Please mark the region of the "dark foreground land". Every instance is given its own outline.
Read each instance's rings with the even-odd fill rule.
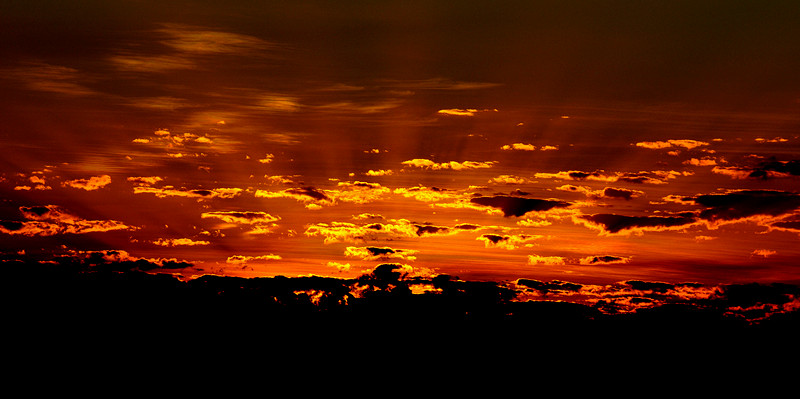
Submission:
[[[292,358],[328,362],[357,358],[366,361],[414,360],[428,367],[443,361],[464,365],[480,360],[481,365],[510,361],[578,363],[603,359],[631,359],[632,363],[684,358],[720,365],[747,357],[749,367],[797,355],[800,312],[790,306],[800,295],[800,288],[785,284],[732,286],[718,297],[706,301],[662,304],[627,313],[610,313],[597,306],[561,301],[512,301],[516,293],[497,283],[460,281],[445,275],[426,281],[438,291],[413,295],[405,281],[388,266],[355,280],[315,277],[249,279],[207,276],[184,282],[167,274],[151,274],[116,265],[52,264],[12,261],[4,263],[2,296],[6,349],[27,361],[100,357],[107,361],[146,357],[151,360],[163,357],[200,358],[236,356],[271,361],[291,353]],[[757,321],[731,316],[731,308],[782,308],[767,317],[760,313]],[[351,291],[355,284],[363,289],[357,298]]]

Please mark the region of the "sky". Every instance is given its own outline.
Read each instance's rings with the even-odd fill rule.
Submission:
[[[191,278],[206,275],[249,277],[312,276],[354,278],[389,262],[409,276],[454,275],[466,280],[505,281],[524,279],[598,284],[632,280],[678,283],[800,282],[800,63],[800,4],[793,1],[505,1],[501,2],[383,1],[158,2],[144,1],[0,1],[0,253],[4,259],[104,258],[110,260],[143,260],[159,266],[156,271]]]

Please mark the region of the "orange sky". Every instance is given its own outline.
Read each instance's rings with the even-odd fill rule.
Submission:
[[[796,2],[676,2],[648,6],[617,2],[512,2],[502,6],[432,2],[354,2],[334,7],[325,2],[275,2],[257,7],[248,2],[172,4],[145,1],[123,5],[98,2],[6,5],[0,16],[0,103],[4,118],[0,135],[0,251],[4,258],[82,256],[98,253],[110,258],[190,262],[193,267],[163,270],[193,276],[211,273],[236,276],[313,275],[355,277],[384,262],[402,265],[413,275],[451,274],[466,279],[502,281],[525,278],[596,283],[633,279],[678,282],[800,281],[800,133],[799,37]]]

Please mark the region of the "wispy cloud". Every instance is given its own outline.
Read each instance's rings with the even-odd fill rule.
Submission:
[[[123,54],[114,55],[110,57],[108,61],[120,70],[130,72],[161,73],[182,70],[190,70],[196,67],[195,62],[182,56],[170,55],[155,55]]]
[[[160,42],[176,51],[185,53],[213,55],[218,54],[246,54],[260,52],[274,48],[275,44],[253,36],[216,30],[203,27],[172,23],[164,23],[155,32],[162,35]]]
[[[495,88],[502,86],[502,84],[487,82],[473,82],[457,81],[441,78],[429,78],[431,79],[409,80],[382,80],[377,82],[380,86],[391,87],[407,90],[479,90]]]
[[[442,109],[437,111],[438,114],[453,116],[474,116],[479,113],[484,112],[497,112],[497,109],[476,109],[472,108],[466,109],[461,109],[456,108],[452,109]]]
[[[148,42],[143,43],[150,51],[141,51],[141,44],[132,45],[116,54],[107,59],[120,70],[132,72],[161,73],[182,70],[197,69],[206,57],[232,55],[262,56],[275,47],[275,44],[256,37],[196,26],[170,23],[160,25],[156,29],[143,33],[143,37],[151,38],[155,41],[169,50],[160,52]]]
[[[4,71],[7,77],[13,78],[21,82],[28,88],[32,90],[71,96],[86,96],[100,94],[98,92],[81,83],[89,80],[85,74],[74,68],[40,62],[29,62],[15,68]]]

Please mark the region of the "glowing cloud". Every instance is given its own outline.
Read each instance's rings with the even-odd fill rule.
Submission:
[[[228,223],[243,224],[256,224],[271,223],[280,220],[280,217],[271,215],[265,212],[255,211],[214,211],[210,212],[201,213],[201,218],[216,218]]]
[[[776,254],[777,252],[773,250],[761,249],[756,249],[758,250],[754,250],[751,254],[751,256],[761,256],[765,258],[767,258],[771,256]]]
[[[391,170],[370,170],[364,174],[368,176],[387,176],[392,175],[395,173]]]
[[[490,111],[497,112],[497,109],[443,109],[438,111],[439,114],[447,115],[452,116],[474,116],[480,112],[488,112]]]
[[[462,170],[486,168],[492,168],[497,162],[495,161],[484,161],[486,162],[470,161],[458,162],[454,161],[439,163],[426,159],[414,159],[402,162],[403,165],[432,170]]]
[[[274,44],[252,36],[213,30],[201,27],[179,24],[169,23],[160,25],[162,27],[154,31],[165,36],[161,43],[179,52],[194,54],[241,54],[258,52],[273,48]]]
[[[101,176],[93,176],[88,179],[79,179],[67,181],[63,183],[63,185],[88,191],[96,190],[105,186],[111,183],[111,177],[107,175],[103,175]]]
[[[686,165],[699,166],[716,166],[717,164],[717,160],[713,158],[704,158],[700,159],[696,158],[692,158],[690,159],[685,161],[682,163]]]
[[[462,231],[473,230],[468,228],[440,226],[423,223],[415,223],[405,219],[391,219],[384,223],[373,223],[362,225],[344,222],[319,223],[308,225],[304,234],[308,236],[323,236],[325,244],[341,242],[358,242],[385,240],[393,240],[403,238],[413,238],[431,236],[443,236],[456,234]]]
[[[504,145],[500,148],[503,150],[509,150],[530,151],[535,151],[536,147],[535,146],[531,144],[518,143],[514,143],[509,145]]]
[[[160,238],[152,242],[154,244],[160,246],[168,247],[185,246],[199,246],[208,245],[211,243],[208,241],[196,241],[188,238],[166,239]]]
[[[332,268],[336,268],[339,272],[346,272],[350,270],[351,266],[349,263],[344,263],[336,262],[330,261],[332,262],[327,262],[327,266]]]
[[[528,264],[535,265],[566,265],[566,258],[557,256],[548,256],[532,255],[528,255]]]
[[[134,194],[154,194],[157,198],[174,197],[181,197],[203,199],[208,199],[217,197],[222,198],[233,198],[239,195],[244,190],[237,188],[198,189],[177,189],[172,186],[166,186],[162,188],[149,187],[145,186],[136,186],[134,189]]]
[[[519,185],[526,184],[534,183],[536,181],[522,177],[511,175],[500,175],[489,180],[488,183],[493,184]]]
[[[127,177],[127,181],[140,185],[152,185],[164,180],[163,178],[156,176],[136,176],[134,177]]]
[[[432,187],[416,186],[418,187],[404,188],[398,188],[393,191],[396,194],[400,194],[407,198],[413,198],[419,201],[428,202],[435,202],[447,200],[452,200],[460,198],[464,195],[458,192]]]
[[[28,221],[0,221],[0,232],[11,235],[34,236],[49,236],[65,234],[81,234],[119,230],[135,230],[136,228],[114,220],[86,220],[71,214],[54,205],[45,206],[19,207],[20,212]]]
[[[705,146],[709,145],[710,143],[701,141],[684,139],[680,140],[671,139],[666,141],[643,142],[639,142],[635,144],[638,147],[649,149],[660,149],[676,147],[684,148],[690,150],[698,147]]]

